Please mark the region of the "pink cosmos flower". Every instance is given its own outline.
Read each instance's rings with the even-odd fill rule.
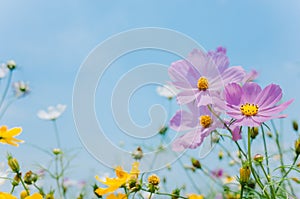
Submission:
[[[214,100],[220,97],[220,93],[223,89],[225,85],[231,82],[241,82],[245,76],[245,72],[242,67],[238,66],[233,67],[229,67],[229,61],[227,57],[225,48],[219,47],[217,51],[213,51],[206,53],[200,50],[196,49],[190,53],[186,60],[180,60],[173,63],[169,69],[169,75],[172,80],[172,84],[180,91],[177,96],[177,100],[179,104],[186,104],[192,102],[196,100],[198,106],[213,104]]]
[[[173,117],[170,121],[170,126],[173,130],[178,131],[186,131],[187,133],[178,138],[173,142],[172,147],[174,151],[181,151],[187,148],[191,148],[192,149],[196,148],[201,145],[203,141],[210,133],[218,128],[223,128],[224,125],[210,112],[206,106],[197,107],[196,104],[191,103],[187,105],[189,111],[181,110],[177,111]]]
[[[279,105],[276,104],[281,100],[282,96],[282,90],[278,85],[272,84],[269,85],[262,90],[260,86],[256,83],[252,82],[248,82],[241,86],[236,83],[231,83],[226,86],[225,90],[226,110],[228,115],[235,119],[234,125],[239,126],[247,126],[251,127],[260,126],[262,123],[275,118],[282,118],[287,116],[278,114],[288,107],[293,101],[293,99]]]

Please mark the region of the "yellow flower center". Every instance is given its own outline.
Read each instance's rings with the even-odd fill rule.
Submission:
[[[241,113],[246,116],[255,116],[258,112],[259,109],[258,105],[246,103],[246,104],[241,105],[240,108]]]
[[[211,125],[212,121],[211,117],[208,115],[202,115],[200,118],[200,125],[205,128],[209,127]]]
[[[209,84],[207,79],[204,77],[200,77],[198,80],[197,85],[198,89],[202,91],[206,91],[204,90],[208,89]]]

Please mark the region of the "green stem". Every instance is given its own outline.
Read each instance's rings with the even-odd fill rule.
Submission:
[[[232,136],[232,131],[229,127],[222,119],[221,117],[220,119],[220,116],[214,112],[210,105],[207,106],[211,113],[223,123],[225,127],[231,134]],[[244,156],[246,159],[247,157],[247,156],[245,152],[244,152],[236,140],[235,143],[237,146],[239,150]]]
[[[286,171],[284,165],[283,157],[283,153],[279,140],[279,133],[275,126],[274,122],[273,121],[272,119],[271,122],[273,129],[275,132],[275,139],[276,145],[278,149],[280,161],[281,169],[282,176],[286,176]],[[290,188],[293,195],[295,195],[293,187],[290,181],[291,180],[287,180],[287,182]],[[285,184],[284,182],[283,184],[283,188],[286,189]]]
[[[240,198],[243,199],[243,198],[244,184],[243,186],[242,184],[240,194]]]
[[[261,182],[257,175],[257,174],[252,165],[251,149],[251,129],[252,128],[248,127],[248,160],[251,172],[255,180],[258,184],[262,190],[265,194],[266,197],[269,198],[270,198],[268,194],[265,190],[264,187]]]
[[[263,163],[259,163],[260,166],[268,182],[270,186],[270,190],[271,192],[272,198],[275,198],[275,195],[274,188],[271,181],[270,177],[267,173],[262,164]]]
[[[286,178],[288,174],[289,174],[296,163],[297,160],[299,156],[299,154],[297,154],[292,164],[292,165],[282,178],[278,185],[278,187],[277,187],[275,192],[276,194],[279,189],[282,183],[284,182],[285,178],[285,176]]]
[[[13,185],[11,190],[10,193],[11,194],[14,192],[15,186]]]
[[[51,121],[53,121],[54,129],[56,137],[57,143],[58,148],[61,149],[61,147],[59,135],[57,124],[55,119],[53,120]]]
[[[270,175],[269,160],[268,152],[266,144],[266,141],[265,134],[263,126],[261,126],[262,133],[263,139],[264,148],[265,154],[265,159],[267,168],[267,172],[269,176]]]
[[[20,180],[22,185],[26,192],[28,196],[30,195],[29,191],[24,182],[22,178],[21,173],[17,173],[18,177]]]
[[[151,199],[153,193],[151,192],[148,199]]]
[[[55,161],[55,168],[56,172],[55,177],[56,183],[60,198],[61,198],[63,197],[60,185],[60,180],[59,182],[60,178],[58,164],[58,157],[56,154]]]
[[[157,195],[162,195],[169,196],[173,198],[176,198],[189,199],[186,197],[174,194],[160,192],[156,192]],[[153,193],[149,191],[149,190],[142,188],[141,190],[143,191]]]
[[[45,195],[43,190],[41,189],[43,188],[38,187],[35,183],[33,184],[36,189],[38,189],[39,193],[43,195],[44,196]]]

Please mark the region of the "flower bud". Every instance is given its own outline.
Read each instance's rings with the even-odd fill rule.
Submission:
[[[298,131],[298,125],[297,121],[294,120],[292,123],[293,127],[294,130],[297,131]]]
[[[299,139],[295,141],[295,151],[298,156],[300,153],[300,137]]]
[[[139,160],[142,159],[143,155],[143,152],[141,147],[139,147],[134,151],[132,152],[132,156],[135,160]]]
[[[219,151],[218,156],[219,160],[222,160],[224,155],[223,151]]]
[[[153,185],[156,186],[160,183],[160,179],[157,175],[153,174],[149,176],[148,179],[148,183]]]
[[[18,162],[16,158],[13,158],[9,153],[7,158],[8,160],[8,165],[11,169],[13,172],[18,173],[19,173],[20,169],[19,163]]]
[[[180,189],[177,188],[172,191],[172,195],[171,199],[178,199],[180,195]]]
[[[14,176],[12,183],[11,181],[12,185],[13,186],[18,186],[20,182],[20,175],[18,174],[16,174],[15,177]]]
[[[45,198],[46,199],[54,199],[54,192],[52,191],[46,195]]]
[[[37,174],[33,173],[32,171],[28,171],[25,175],[24,178],[24,182],[29,185],[30,185],[36,182],[38,178]]]
[[[54,148],[52,151],[54,155],[58,155],[63,153],[62,152],[61,149],[57,148]]]
[[[167,133],[168,127],[166,126],[165,126],[161,127],[161,129],[159,131],[160,136],[161,135],[165,135],[166,131]]]
[[[8,69],[12,71],[13,70],[16,68],[16,62],[14,60],[10,60],[8,61],[7,61],[6,65]]]
[[[264,158],[264,156],[260,154],[256,154],[253,158],[256,163],[261,164]]]
[[[268,131],[267,134],[268,137],[271,138],[273,137],[273,134],[272,133]]]
[[[201,169],[202,168],[201,164],[197,159],[193,158],[191,158],[191,160],[193,167],[198,168],[196,169]]]
[[[251,172],[249,166],[244,166],[240,168],[240,182],[242,185],[246,184],[249,180]]]
[[[20,199],[24,199],[28,196],[29,196],[27,191],[25,190],[24,190],[20,192]]]
[[[259,133],[258,127],[253,127],[251,133],[251,138],[253,139],[257,138],[256,137]]]

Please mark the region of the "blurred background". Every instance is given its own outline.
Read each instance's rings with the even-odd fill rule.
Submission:
[[[6,125],[10,127],[19,126],[23,127],[23,133],[18,137],[26,141],[18,148],[2,145],[0,155],[1,161],[5,161],[7,151],[12,153],[21,161],[24,168],[30,168],[38,163],[49,161],[49,157],[31,145],[35,145],[47,150],[51,150],[57,146],[52,122],[40,120],[37,116],[37,112],[41,109],[46,109],[49,105],[63,104],[67,105],[66,111],[57,121],[60,136],[63,149],[79,151],[70,168],[70,176],[75,179],[93,181],[95,174],[103,175],[108,172],[112,175],[111,169],[104,166],[95,159],[86,151],[77,134],[72,113],[72,96],[74,81],[81,65],[92,49],[112,35],[135,28],[150,27],[158,27],[172,29],[187,35],[195,40],[207,50],[212,50],[219,46],[226,46],[231,65],[241,65],[249,71],[253,68],[259,72],[258,82],[264,86],[270,83],[280,84],[284,92],[284,100],[295,98],[294,102],[288,109],[289,118],[284,120],[285,131],[282,135],[285,144],[291,144],[296,137],[291,130],[291,119],[299,120],[300,104],[299,100],[300,70],[300,4],[298,0],[283,1],[259,0],[247,1],[231,0],[193,1],[171,0],[161,1],[157,0],[149,1],[134,0],[128,1],[86,1],[82,0],[48,1],[29,0],[25,1],[12,0],[8,1],[0,0],[0,62],[4,63],[8,60],[15,60],[18,67],[13,77],[13,81],[22,80],[29,83],[31,93],[12,105],[0,122],[1,125]],[[99,120],[106,118],[112,118],[109,102],[112,88],[122,75],[139,64],[154,62],[168,65],[179,58],[171,54],[148,50],[150,51],[137,52],[120,59],[111,66],[97,90],[95,107]],[[151,85],[138,90],[133,96],[130,102],[130,113],[134,121],[140,125],[145,125],[149,122],[148,110],[152,104],[160,104],[168,109],[169,101],[156,94],[156,85]],[[113,134],[109,136],[115,144],[133,151],[140,143],[135,143],[120,136],[114,136],[118,129],[112,119],[105,123],[105,128]],[[181,186],[182,180],[175,177],[172,186]],[[176,103],[172,101],[172,114],[177,108]],[[216,161],[216,154],[206,161]],[[158,130],[164,124],[156,124]]]

